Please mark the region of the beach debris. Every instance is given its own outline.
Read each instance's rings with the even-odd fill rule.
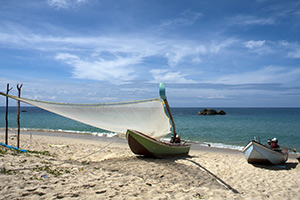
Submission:
[[[0,146],[2,146],[6,147],[10,149],[13,149],[20,152],[28,152],[26,150],[20,149],[16,147],[13,147],[9,145],[3,144],[5,143],[0,143]]]
[[[34,188],[30,188],[26,189],[26,191],[31,192],[35,191],[37,188],[35,186]]]
[[[17,136],[17,135],[12,135],[11,134],[10,139],[13,140],[18,137]]]
[[[226,115],[226,112],[222,111],[224,110],[219,110],[217,111],[213,109],[207,108],[204,109],[198,112],[198,115]]]
[[[97,194],[101,194],[106,192],[108,190],[102,190],[94,192]]]
[[[56,147],[60,148],[65,147],[70,147],[67,145],[48,145],[51,147]]]
[[[49,178],[47,174],[43,175],[41,177],[46,179]]]
[[[204,195],[199,194],[201,193],[197,193],[194,195],[196,198],[203,199],[204,197]]]

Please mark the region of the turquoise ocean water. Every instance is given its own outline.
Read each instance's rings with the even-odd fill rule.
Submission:
[[[182,139],[188,140],[202,144],[210,144],[215,147],[241,149],[249,140],[255,138],[259,132],[262,143],[268,139],[275,137],[279,140],[279,144],[292,148],[296,148],[299,153],[300,149],[300,108],[213,108],[217,110],[220,109],[224,110],[227,114],[222,116],[218,115],[214,116],[201,116],[196,114],[204,108],[171,108],[176,126],[176,130],[182,137]],[[100,136],[104,134],[114,135],[103,130],[86,125],[54,114],[35,107],[23,107],[20,109],[27,112],[21,112],[21,128],[32,129],[42,129],[60,131],[79,132],[92,133]],[[16,128],[16,107],[9,107],[9,128]],[[5,128],[5,107],[0,107],[0,128]]]

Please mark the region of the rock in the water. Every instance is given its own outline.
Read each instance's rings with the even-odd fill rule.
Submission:
[[[198,111],[198,115],[226,115],[226,114],[223,110],[219,110],[217,111],[213,109],[206,109],[208,108],[204,109],[199,112]]]
[[[217,114],[222,115],[226,115],[226,112],[222,110],[218,110],[217,113]]]

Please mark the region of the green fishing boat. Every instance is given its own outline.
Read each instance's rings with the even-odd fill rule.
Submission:
[[[140,132],[132,130],[127,130],[126,137],[128,141],[129,146],[132,152],[138,155],[141,155],[149,157],[181,156],[187,156],[189,152],[190,148],[190,145],[182,142],[180,143],[173,143],[157,140],[146,135]]]
[[[173,134],[170,142],[165,142],[160,136],[160,139],[154,138],[148,135],[138,131],[134,130],[128,129],[126,133],[126,137],[130,148],[133,153],[140,155],[148,156],[153,157],[176,156],[184,156],[188,155],[191,145],[181,140],[179,135],[177,135],[175,129],[175,125],[168,102],[166,96],[165,88],[165,84],[161,82],[160,87],[160,97],[163,101],[166,109],[170,117],[163,120],[171,121],[172,125]],[[168,135],[168,132],[165,132],[164,136]]]

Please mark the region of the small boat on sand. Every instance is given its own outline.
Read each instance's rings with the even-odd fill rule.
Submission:
[[[272,164],[276,165],[279,164],[283,164],[287,161],[288,157],[288,149],[285,150],[281,149],[274,149],[260,143],[256,141],[252,140],[244,147],[242,151],[244,154],[248,163],[257,164]]]
[[[191,147],[190,144],[178,143],[172,143],[160,141],[150,137],[140,132],[132,130],[127,130],[126,137],[128,141],[129,146],[132,152],[138,155],[143,155],[149,157],[156,157],[175,156],[187,156]]]
[[[191,145],[184,142],[180,140],[180,136],[176,134],[175,129],[175,125],[166,96],[165,89],[165,84],[161,82],[160,87],[160,97],[163,101],[170,118],[172,124],[173,134],[172,138],[170,142],[164,142],[161,137],[160,139],[154,138],[140,131],[136,131],[132,129],[127,129],[126,136],[129,146],[132,152],[138,155],[143,155],[149,157],[158,157],[181,156],[187,156],[189,152]],[[179,140],[176,142],[176,138]]]

